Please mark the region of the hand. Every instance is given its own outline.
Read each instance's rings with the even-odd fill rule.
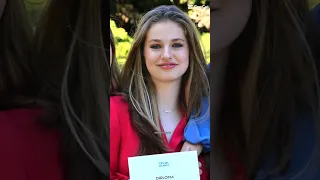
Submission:
[[[202,170],[201,169],[202,165],[201,162],[198,162],[199,166],[199,174],[201,175],[202,174]]]
[[[186,151],[197,151],[198,156],[199,156],[203,149],[203,145],[201,144],[192,144],[186,141],[185,141],[182,147],[181,152]]]
[[[181,152],[190,151],[194,151],[195,149],[198,153],[198,157],[201,152],[203,148],[204,147],[200,144],[193,145],[186,141],[183,145],[182,150],[181,148]],[[199,168],[199,172],[200,176],[202,174],[202,170],[201,169],[202,166],[201,162],[198,162]]]

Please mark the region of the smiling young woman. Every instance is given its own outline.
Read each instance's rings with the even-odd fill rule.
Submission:
[[[129,179],[128,157],[143,155],[171,152],[179,152],[182,148],[184,137],[184,130],[192,113],[195,112],[196,116],[200,114],[203,97],[208,97],[209,93],[209,84],[206,75],[206,62],[201,47],[198,36],[198,32],[193,22],[189,19],[187,15],[174,6],[160,6],[150,11],[143,16],[137,27],[132,46],[125,64],[121,72],[121,82],[125,91],[123,96],[115,96],[110,98],[110,135],[113,137],[110,142],[110,164],[110,168],[113,179]],[[208,171],[201,165],[201,180],[209,180]],[[199,155],[199,160],[203,165],[203,156]]]

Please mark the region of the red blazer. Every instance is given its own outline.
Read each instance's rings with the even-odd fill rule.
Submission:
[[[130,120],[130,116],[128,107],[128,103],[122,100],[122,96],[114,96],[110,98],[110,166],[111,180],[128,180],[129,178],[128,157],[132,157],[136,155],[139,147],[139,139],[135,131],[131,125]],[[182,146],[182,142],[184,133],[184,129],[186,125],[187,121],[185,115],[180,121],[174,132],[170,143],[168,143],[164,135],[163,138],[168,147],[174,152],[180,152]],[[202,169],[203,172],[201,176],[201,180],[209,180],[209,176],[208,172]],[[199,156],[199,160],[203,165],[203,158]]]
[[[43,112],[42,111],[34,108],[15,109],[4,111],[0,111],[0,180],[62,180],[62,168],[59,155],[59,144],[58,142],[59,136],[57,132],[45,128],[36,123],[36,117]]]

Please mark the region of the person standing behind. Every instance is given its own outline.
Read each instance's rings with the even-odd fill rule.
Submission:
[[[44,125],[38,121],[43,116],[45,112],[44,108],[40,105],[38,96],[41,86],[37,80],[31,64],[32,60],[32,40],[33,38],[32,29],[28,21],[24,6],[24,0],[0,0],[0,148],[0,180],[64,180],[59,153],[59,133],[49,127]]]
[[[34,67],[35,67],[37,79],[41,82],[44,87],[38,97],[45,100],[45,106],[47,111],[46,117],[42,118],[42,122],[59,132],[59,152],[64,179],[71,180],[105,180],[109,178],[109,115],[110,75],[109,42],[109,33],[106,23],[107,19],[104,15],[107,8],[105,1],[97,0],[51,0],[43,15],[37,28],[35,39]]]
[[[212,115],[213,122],[211,130],[213,139],[213,147],[211,153],[211,178],[220,180],[241,178],[251,180],[287,179],[296,180],[315,180],[320,179],[320,90],[319,82],[320,56],[319,50],[320,34],[319,24],[314,20],[314,14],[310,11],[307,0],[296,1],[292,0],[279,1],[275,0],[225,0],[223,1],[211,1],[211,29],[213,33],[211,37],[212,47],[211,57],[212,61],[211,84],[215,90],[211,93]],[[233,158],[228,158],[227,154],[231,151],[235,152]]]

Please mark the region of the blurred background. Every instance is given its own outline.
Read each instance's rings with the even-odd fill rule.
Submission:
[[[209,6],[211,0],[111,0],[110,5],[110,25],[115,37],[116,41],[117,53],[116,55],[120,65],[124,63],[131,45],[132,40],[132,36],[134,32],[135,26],[143,14],[152,9],[160,5],[175,5],[187,13],[197,26],[201,34],[201,38],[206,57],[207,62],[210,62],[210,10],[207,8],[197,8],[189,9],[190,5],[205,6]],[[25,3],[30,21],[35,28],[42,12],[49,0],[25,0]],[[316,5],[316,4],[320,3],[320,0],[309,0],[310,9]]]

